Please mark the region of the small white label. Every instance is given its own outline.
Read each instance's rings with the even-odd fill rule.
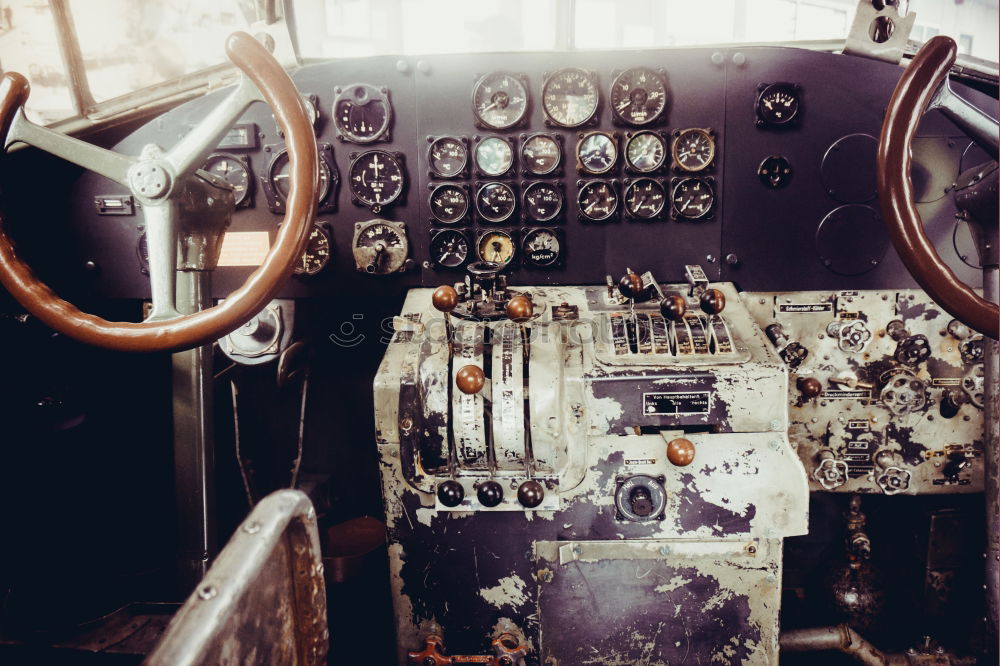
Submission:
[[[218,266],[258,266],[264,261],[270,248],[269,232],[265,231],[256,231],[254,232],[228,232],[224,234]]]

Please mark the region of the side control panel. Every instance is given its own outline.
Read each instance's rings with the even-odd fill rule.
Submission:
[[[952,318],[919,290],[897,291],[758,293],[743,294],[744,301],[789,369],[789,435],[807,471],[811,489],[839,492],[874,492],[888,495],[982,491],[983,377],[983,337]]]

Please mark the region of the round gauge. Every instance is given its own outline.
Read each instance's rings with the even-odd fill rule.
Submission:
[[[544,82],[542,93],[542,107],[547,117],[552,123],[565,127],[577,127],[586,123],[594,117],[598,107],[599,95],[595,81],[586,71],[576,68],[565,68],[554,73]]]
[[[355,158],[350,167],[350,183],[353,194],[363,204],[375,208],[381,208],[395,201],[402,193],[404,182],[404,173],[401,165],[393,155],[384,151],[374,150],[363,153]]]
[[[552,184],[544,182],[536,182],[526,187],[523,196],[523,210],[528,219],[538,222],[546,222],[552,220],[561,212],[563,205],[563,198],[561,190]]]
[[[473,90],[473,111],[477,120],[485,126],[495,129],[507,129],[517,124],[524,118],[527,108],[527,91],[524,84],[520,78],[507,72],[494,72],[482,76],[476,83]]]
[[[608,219],[613,215],[617,207],[618,200],[617,195],[612,185],[602,181],[590,181],[581,188],[578,198],[579,209],[582,215],[590,220],[599,221]]]
[[[558,236],[554,231],[547,229],[535,229],[528,232],[522,240],[522,254],[526,262],[539,267],[546,267],[554,265],[559,259],[561,255],[561,246]]]
[[[694,172],[702,170],[709,166],[714,158],[716,147],[714,138],[708,130],[697,128],[691,128],[679,132],[673,141],[672,148],[673,160],[679,169],[690,172]]]
[[[604,132],[592,132],[584,135],[579,141],[577,147],[577,156],[580,167],[585,171],[595,174],[605,173],[613,167],[617,159],[617,147],[614,137]]]
[[[353,252],[357,269],[371,274],[386,274],[399,271],[404,268],[409,248],[409,242],[401,224],[381,219],[376,219],[356,225],[353,242]]]
[[[319,117],[319,113],[314,96],[305,94],[301,94],[301,98],[303,102],[311,125],[314,126],[317,124]]]
[[[436,187],[432,192],[429,199],[431,212],[435,219],[442,223],[451,224],[459,221],[467,214],[469,205],[468,196],[465,189],[456,185],[444,184]]]
[[[513,164],[513,151],[509,142],[499,137],[488,137],[478,144],[475,149],[475,159],[477,167],[483,174],[491,176],[498,176],[507,172]]]
[[[546,175],[553,172],[559,164],[561,157],[561,146],[555,139],[548,135],[542,134],[536,134],[527,138],[522,145],[521,154],[524,167],[530,173],[536,175]]]
[[[428,162],[433,173],[438,177],[449,178],[459,175],[465,168],[468,157],[466,146],[461,140],[451,137],[440,137],[431,144],[428,156]]]
[[[430,245],[430,257],[436,265],[447,268],[456,268],[464,264],[469,254],[469,244],[465,235],[457,230],[449,229],[438,232],[432,239]]]
[[[645,173],[655,171],[663,165],[666,155],[666,146],[662,137],[651,130],[637,133],[628,139],[625,149],[625,158],[628,165],[634,170]]]
[[[275,192],[283,201],[287,199],[289,191],[289,159],[286,150],[282,150],[273,160],[269,168],[269,178]],[[325,161],[321,157],[319,163],[319,184],[317,201],[322,202],[328,194],[330,185],[330,171]]]
[[[659,216],[663,209],[666,198],[664,187],[658,182],[649,178],[641,178],[632,182],[626,187],[624,195],[624,204],[627,211],[633,217],[645,219],[649,219]]]
[[[231,185],[234,191],[235,206],[239,206],[247,200],[251,180],[249,172],[245,164],[240,159],[230,155],[220,154],[209,157],[202,169],[221,178]]]
[[[484,185],[479,190],[476,197],[476,206],[480,216],[484,219],[491,222],[501,222],[509,218],[515,210],[516,198],[512,189],[504,183],[491,182]]]
[[[650,124],[660,117],[666,107],[667,97],[666,86],[663,77],[653,70],[645,67],[639,67],[625,70],[615,78],[611,87],[610,97],[611,109],[616,118],[625,123],[638,126]]]
[[[798,85],[790,83],[774,83],[765,87],[759,94],[756,104],[757,126],[767,126],[776,127],[786,125],[795,120],[800,109],[800,89]]]
[[[497,263],[502,266],[510,263],[515,254],[515,247],[510,235],[506,232],[497,230],[488,232],[482,235],[479,240],[477,248],[480,259],[484,261]]]
[[[311,232],[304,250],[299,262],[294,269],[294,273],[300,275],[315,275],[325,268],[330,258],[330,237],[325,228],[319,225],[315,225]]]
[[[332,108],[336,127],[343,139],[360,144],[371,143],[378,140],[387,132],[391,119],[391,105],[385,92],[369,84],[354,84],[338,92]]]
[[[708,181],[698,178],[686,178],[674,185],[672,193],[672,204],[674,210],[679,216],[690,219],[697,219],[702,218],[708,214],[712,208],[715,196],[712,186]]]

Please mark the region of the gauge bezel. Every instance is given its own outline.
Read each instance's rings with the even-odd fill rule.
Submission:
[[[670,153],[672,162],[675,170],[685,173],[697,173],[709,170],[714,169],[718,148],[716,134],[712,128],[692,127],[680,129],[674,131],[671,136]],[[703,165],[693,168],[688,167],[682,164],[678,156],[679,144],[682,137],[694,133],[699,133],[707,137],[711,146],[711,152],[708,159]]]
[[[578,173],[590,175],[602,175],[614,171],[619,162],[620,154],[620,149],[618,143],[619,136],[617,132],[611,132],[600,130],[593,130],[579,133],[574,153],[576,158],[576,168]],[[605,168],[601,170],[593,170],[585,165],[580,155],[580,150],[584,142],[595,136],[602,136],[609,140],[613,148],[614,152],[613,158],[610,164]]]
[[[473,138],[473,146],[470,152],[471,161],[473,165],[477,177],[494,179],[507,178],[513,175],[517,161],[514,138],[495,135],[488,135],[486,136],[477,136]],[[481,147],[489,141],[496,140],[505,143],[510,151],[510,162],[503,171],[495,173],[487,172],[481,168],[479,160],[479,151]]]
[[[664,214],[667,204],[668,193],[667,189],[661,180],[646,176],[625,180],[622,190],[622,207],[627,218],[639,221],[652,221],[660,219],[664,219]],[[659,188],[663,196],[663,199],[659,208],[656,212],[648,216],[640,215],[633,211],[629,205],[628,200],[630,189],[642,183],[651,182]]]
[[[349,156],[351,162],[348,171],[348,180],[352,203],[360,207],[367,208],[377,214],[387,207],[403,202],[408,180],[405,165],[405,156],[402,152],[373,149],[357,153],[352,152]],[[401,182],[399,188],[392,198],[380,203],[372,202],[360,196],[352,183],[354,168],[364,158],[375,153],[381,154],[395,163],[401,175]]]
[[[409,259],[410,246],[405,223],[392,221],[382,218],[374,218],[369,220],[355,223],[355,229],[351,244],[351,250],[355,260],[355,267],[357,271],[369,275],[387,275],[404,272],[408,269]],[[366,229],[380,224],[385,225],[393,229],[401,240],[402,249],[395,253],[398,257],[402,257],[397,268],[381,273],[374,271],[368,271],[366,266],[362,265],[358,251],[359,247],[358,242]]]
[[[590,179],[577,181],[577,192],[576,203],[578,211],[578,219],[585,222],[609,223],[617,221],[619,208],[621,203],[621,195],[618,182],[610,179]],[[600,218],[595,218],[586,214],[582,208],[581,201],[584,191],[590,187],[599,184],[603,184],[608,186],[611,190],[614,197],[614,205],[608,215]]]
[[[670,211],[671,219],[682,221],[699,221],[711,219],[714,215],[717,202],[717,195],[715,187],[715,179],[710,176],[683,176],[685,177],[672,178],[669,192],[670,202]],[[676,209],[675,201],[676,193],[680,185],[688,181],[696,181],[701,182],[707,185],[712,196],[710,206],[702,214],[695,216],[687,215],[680,212]]]
[[[322,261],[322,265],[317,269],[310,271],[302,270],[297,264],[293,269],[293,274],[304,279],[314,276],[320,273],[329,265],[333,252],[333,246],[332,235],[326,224],[321,222],[315,222],[309,236],[309,240],[307,240],[306,247],[303,251],[303,255],[307,252],[313,233],[319,232],[326,240],[328,251],[326,259]]]
[[[764,129],[784,129],[798,125],[801,119],[803,110],[802,88],[798,83],[779,81],[771,83],[762,83],[757,86],[758,94],[754,106],[756,127]],[[783,91],[795,96],[796,106],[794,113],[786,120],[776,121],[768,119],[767,113],[761,109],[764,99],[770,92]]]
[[[545,227],[525,227],[520,230],[519,237],[519,247],[518,252],[522,260],[523,265],[541,269],[551,269],[559,267],[564,264],[565,252],[565,238],[562,228],[547,226]],[[525,247],[531,236],[540,232],[547,232],[552,234],[556,238],[559,245],[559,250],[556,257],[551,262],[545,263],[539,263],[532,260]]]
[[[461,224],[467,221],[471,208],[469,187],[465,184],[450,182],[444,182],[442,183],[432,183],[428,185],[430,192],[428,196],[428,209],[430,213],[430,220],[431,224],[443,224],[453,227]],[[453,188],[462,192],[465,197],[465,206],[461,214],[455,219],[451,221],[442,219],[435,214],[433,200],[437,193],[444,188]]]
[[[548,177],[561,175],[564,156],[564,139],[562,135],[543,132],[536,132],[532,133],[519,135],[520,143],[518,156],[522,174],[528,177]],[[534,170],[528,166],[529,162],[524,155],[525,146],[528,142],[538,138],[543,138],[552,141],[556,147],[557,151],[557,156],[555,164],[548,171],[538,171]]]
[[[494,225],[501,225],[506,223],[513,218],[517,211],[519,199],[517,191],[512,183],[501,182],[493,180],[489,181],[477,182],[474,188],[475,192],[474,199],[474,208],[476,216],[480,221]],[[485,188],[492,185],[498,185],[507,188],[510,192],[512,196],[512,207],[510,211],[506,216],[497,219],[493,219],[483,214],[480,208],[480,195]]]
[[[323,117],[319,107],[318,96],[312,93],[300,93],[300,97],[305,105],[306,109],[314,135],[319,135],[319,130],[320,122]],[[279,138],[284,139],[285,135],[283,130],[277,123],[272,113],[271,117],[276,126],[277,134]]]
[[[492,261],[484,258],[481,253],[481,246],[483,241],[489,236],[497,234],[505,236],[511,241],[512,254],[511,259],[500,266],[504,269],[514,266],[519,257],[519,240],[514,232],[503,229],[486,229],[476,238],[475,247],[476,256],[479,261]]]
[[[589,125],[596,125],[600,114],[602,99],[597,72],[576,67],[565,67],[545,74],[541,91],[541,103],[545,124],[550,127],[577,128]],[[546,100],[549,87],[557,78],[570,72],[577,72],[583,74],[590,82],[596,98],[594,107],[589,116],[580,122],[573,124],[563,123],[551,115]]]
[[[469,262],[470,258],[473,254],[473,245],[468,233],[463,229],[449,228],[437,229],[431,228],[429,232],[428,254],[431,264],[435,269],[451,271],[456,270],[460,270]],[[437,237],[448,233],[452,233],[460,235],[465,241],[467,250],[465,256],[460,263],[455,266],[449,266],[439,263],[432,252]]]
[[[613,124],[631,127],[648,127],[656,123],[663,118],[668,108],[670,97],[666,72],[663,68],[653,68],[645,66],[636,66],[617,72],[612,72],[613,76],[608,92],[608,105],[611,110]],[[620,80],[625,76],[640,70],[648,71],[660,84],[664,92],[664,98],[660,109],[647,120],[640,122],[629,120],[622,116],[614,104],[614,91]]]
[[[529,114],[531,100],[530,96],[528,79],[525,74],[512,72],[504,70],[496,70],[484,74],[477,79],[471,90],[470,103],[473,113],[474,125],[478,128],[492,130],[507,130],[521,126],[526,125]],[[518,81],[523,91],[525,99],[524,107],[518,117],[509,124],[495,125],[484,120],[480,115],[476,105],[476,93],[486,80],[495,76],[508,76]]]
[[[622,150],[622,159],[624,166],[626,172],[636,174],[648,175],[658,173],[664,171],[668,164],[669,144],[664,132],[651,129],[645,129],[639,131],[626,133],[624,143]],[[635,166],[633,162],[629,159],[629,147],[636,138],[645,135],[652,135],[658,140],[662,148],[662,156],[658,163],[653,168],[646,170],[641,169]]]
[[[565,209],[566,203],[564,187],[561,181],[541,181],[522,182],[521,193],[521,208],[522,220],[529,223],[552,224],[558,221]],[[560,198],[558,207],[554,213],[548,217],[544,218],[539,218],[530,214],[530,207],[527,198],[532,189],[535,189],[541,186],[547,186],[556,191]]]
[[[285,211],[285,199],[274,184],[272,179],[280,160],[288,153],[284,144],[265,145],[264,152],[273,154],[262,175],[257,176],[271,213],[283,215]],[[340,174],[335,161],[331,143],[321,143],[317,145],[320,160],[328,172],[327,187],[325,192],[317,204],[317,212],[335,212],[337,208]]]
[[[427,139],[429,144],[427,149],[426,158],[428,169],[428,177],[432,179],[443,180],[460,180],[467,177],[470,160],[470,150],[468,138],[464,136],[444,135],[437,136],[428,136]],[[461,145],[465,152],[463,161],[461,167],[452,174],[448,175],[437,171],[434,167],[433,152],[436,145],[440,142],[447,140],[453,141]]]
[[[208,171],[207,167],[217,160],[225,159],[234,161],[242,165],[247,177],[247,182],[243,197],[235,200],[235,208],[248,208],[253,206],[253,194],[255,177],[251,167],[250,157],[245,155],[240,155],[224,152],[213,152],[204,162],[202,169]]]
[[[354,83],[343,87],[338,86],[334,88],[335,98],[331,107],[331,115],[337,138],[342,141],[362,145],[372,144],[380,141],[391,142],[391,127],[393,119],[393,108],[391,102],[389,89],[385,87],[379,87],[366,83]],[[338,104],[345,99],[354,100],[353,91],[364,90],[366,100],[364,104],[380,102],[386,110],[385,118],[381,127],[370,137],[360,136],[341,126],[337,113]]]

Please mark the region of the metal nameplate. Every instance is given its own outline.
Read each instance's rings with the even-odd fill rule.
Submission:
[[[708,414],[710,405],[710,392],[655,392],[643,393],[643,413],[647,415]]]
[[[833,304],[828,302],[826,303],[803,303],[779,304],[779,313],[802,313],[807,314],[812,313],[833,312]]]

